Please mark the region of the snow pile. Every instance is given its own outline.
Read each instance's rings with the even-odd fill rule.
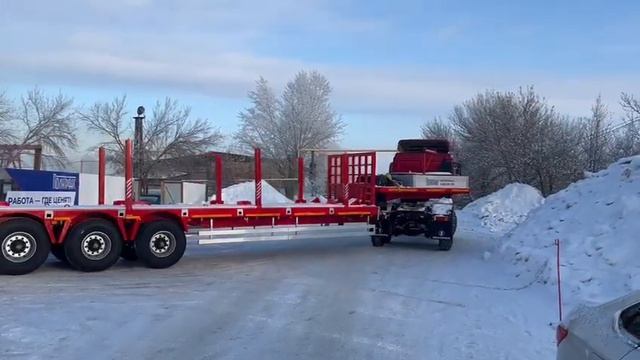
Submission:
[[[556,256],[555,239],[560,239],[562,281],[566,304],[574,305],[580,302],[602,302],[640,287],[640,264],[638,257],[640,250],[640,156],[622,159],[607,169],[594,174],[588,174],[588,178],[577,182],[562,191],[547,198],[544,205],[531,212],[527,220],[504,238],[503,253],[523,269],[522,273],[528,272],[536,274],[541,281],[555,284]]]
[[[255,201],[255,181],[251,181],[249,182],[245,182],[233,185],[222,189],[222,198],[225,203],[230,204],[234,204],[238,201],[251,201],[252,205]],[[288,198],[277,190],[266,181],[262,179],[262,204],[270,204],[293,203],[293,201]],[[215,194],[211,199],[215,201]]]
[[[489,195],[478,199],[464,207],[459,213],[461,219],[460,223],[467,227],[471,226],[475,229],[484,229],[494,233],[502,234],[507,232],[525,220],[530,211],[544,203],[544,199],[538,190],[528,185],[517,183],[513,183]]]

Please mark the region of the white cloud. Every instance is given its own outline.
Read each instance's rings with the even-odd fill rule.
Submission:
[[[70,50],[50,52],[45,54],[0,54],[0,66],[7,72],[19,77],[23,74],[30,74],[39,79],[48,79],[53,82],[63,83],[69,79],[92,87],[107,82],[127,88],[133,86],[160,87],[215,96],[243,98],[259,76],[263,76],[272,82],[276,87],[280,87],[300,69],[317,69],[327,75],[334,88],[334,102],[342,111],[363,112],[407,112],[416,114],[429,114],[435,109],[447,109],[485,89],[512,90],[531,84],[562,112],[578,115],[587,114],[594,98],[600,93],[611,104],[616,103],[620,91],[640,92],[635,79],[608,77],[574,78],[537,74],[533,76],[511,76],[507,74],[457,74],[431,73],[418,69],[371,68],[340,66],[330,66],[289,59],[262,57],[244,53],[222,53],[214,54],[182,53],[167,57],[150,55],[137,57],[135,53],[125,54],[113,54],[96,50]]]
[[[150,0],[118,0],[86,2],[75,0],[59,4],[41,1],[39,6],[28,6],[19,2],[12,3],[4,24],[0,22],[0,41],[5,40],[13,46],[0,52],[0,80],[54,84],[60,86],[70,84],[99,87],[109,84],[126,89],[136,86],[159,87],[222,97],[244,98],[258,76],[264,76],[279,88],[300,69],[317,69],[327,75],[335,90],[334,103],[343,111],[366,113],[379,112],[409,113],[427,116],[446,113],[452,106],[485,89],[512,90],[520,86],[532,85],[562,112],[578,115],[588,113],[592,101],[600,92],[614,110],[620,90],[640,94],[640,76],[572,75],[553,73],[533,73],[524,68],[521,72],[473,71],[462,69],[433,69],[428,66],[370,66],[332,62],[300,60],[295,57],[258,55],[259,51],[269,54],[269,48],[278,46],[280,30],[291,34],[300,31],[333,36],[361,35],[371,37],[388,29],[388,24],[381,20],[339,15],[328,0],[286,0],[268,1],[226,0],[222,1],[190,0],[163,4]],[[462,25],[444,25],[434,35],[444,41],[460,37]],[[297,44],[289,44],[294,53]],[[331,54],[333,58],[341,58],[340,54]]]

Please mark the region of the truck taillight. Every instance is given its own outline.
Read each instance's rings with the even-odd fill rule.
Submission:
[[[558,325],[557,329],[556,330],[556,341],[558,347],[562,341],[568,336],[569,332],[563,325]]]
[[[449,216],[443,215],[435,215],[434,217],[434,221],[439,222],[448,222],[449,220]]]

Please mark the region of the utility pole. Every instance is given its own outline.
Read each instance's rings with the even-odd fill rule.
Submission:
[[[134,140],[134,165],[135,173],[134,177],[138,178],[139,184],[139,190],[138,194],[142,194],[146,193],[146,185],[143,180],[144,151],[143,136],[143,121],[145,118],[145,114],[144,116],[145,109],[142,105],[137,108],[137,116],[132,117],[135,121]]]

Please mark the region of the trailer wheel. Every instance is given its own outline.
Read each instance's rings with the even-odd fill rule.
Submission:
[[[149,267],[154,268],[166,268],[171,266],[180,260],[183,255],[186,248],[186,237],[182,228],[176,222],[168,220],[160,220],[143,225],[143,226],[135,242],[135,246],[138,257]]]
[[[456,211],[452,211],[451,220],[451,235],[452,237],[455,233],[457,229],[457,216],[455,212]]]
[[[64,247],[65,253],[70,265],[78,270],[88,272],[101,271],[110,267],[116,263],[121,252],[122,246],[122,238],[117,228],[111,222],[101,219],[90,219],[78,224],[73,228],[64,242]]]
[[[442,251],[448,251],[451,249],[453,242],[453,238],[442,238],[444,239],[439,239],[438,245],[438,249]]]
[[[383,245],[389,241],[387,239],[391,238],[387,235],[379,234],[375,234],[377,235],[371,235],[371,241],[373,246],[376,247],[380,247],[385,246]]]
[[[62,263],[68,264],[68,260],[65,254],[64,247],[63,245],[52,245],[51,248],[51,254]]]
[[[51,246],[48,235],[41,224],[33,220],[25,218],[18,218],[5,221],[0,228],[0,244],[1,248],[0,255],[0,274],[15,275],[25,274],[34,271],[45,262],[48,256]]]
[[[138,260],[138,256],[136,252],[134,243],[132,242],[125,242],[123,245],[122,249],[121,254],[120,256],[124,259],[128,261],[134,261]]]

